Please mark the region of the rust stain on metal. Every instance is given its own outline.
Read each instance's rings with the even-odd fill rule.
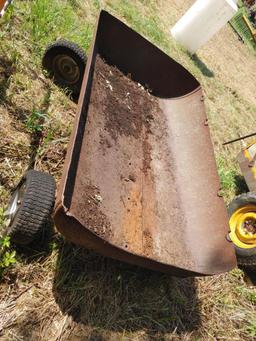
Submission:
[[[154,244],[156,241],[157,235],[160,231],[157,231],[156,213],[155,190],[154,178],[153,174],[151,170],[146,170],[147,174],[142,177],[142,187],[141,189],[143,202],[142,200],[143,232],[143,255],[146,257],[154,257],[155,253],[154,248]]]
[[[156,226],[155,213],[156,215],[155,198],[153,186],[154,182],[150,178],[143,176],[135,183],[130,184],[130,189],[128,188],[129,184],[125,184],[126,187],[125,192],[127,194],[126,198],[122,198],[125,208],[123,212],[121,225],[123,246],[129,251],[147,257],[154,257],[154,237]]]
[[[123,214],[120,228],[122,229],[122,246],[131,252],[141,254],[143,249],[142,242],[142,232],[143,234],[142,225],[142,210],[141,189],[138,184],[133,184],[130,191],[126,190],[127,194],[127,197],[123,199],[125,203],[125,209],[123,212]]]

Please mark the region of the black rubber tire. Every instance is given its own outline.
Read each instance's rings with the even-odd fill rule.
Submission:
[[[24,194],[19,208],[12,222],[7,228],[7,233],[10,237],[12,242],[21,245],[27,245],[34,241],[39,234],[40,234],[47,223],[52,212],[55,199],[55,189],[56,191],[55,181],[53,177],[45,173],[33,170],[29,170],[21,181],[18,187],[25,184]]]
[[[254,248],[248,249],[244,249],[239,247],[234,244],[235,249],[237,257],[237,261],[238,265],[247,267],[251,267],[255,268],[256,264],[256,247]],[[252,192],[247,192],[249,193],[244,193],[234,198],[228,207],[228,213],[230,218],[234,212],[238,209],[246,205],[251,204],[255,204],[256,206],[256,193]]]
[[[87,60],[86,54],[84,52],[78,45],[72,42],[65,40],[58,40],[52,44],[48,45],[45,51],[44,55],[42,59],[42,65],[44,69],[48,71],[50,77],[52,77],[54,82],[59,86],[70,91],[72,96],[77,99],[80,93],[82,83],[85,69]],[[71,58],[79,69],[79,75],[78,79],[74,84],[70,84],[65,78],[58,74],[57,69],[54,62],[58,56],[63,56],[61,55]]]

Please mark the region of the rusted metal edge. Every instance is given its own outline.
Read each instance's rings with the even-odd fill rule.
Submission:
[[[148,269],[174,275],[180,277],[184,277],[206,276],[221,273],[223,272],[223,268],[218,272],[205,272],[205,269],[202,267],[200,272],[191,271],[186,269],[180,268],[137,255],[129,252],[129,258],[126,251],[112,244],[101,238],[90,230],[85,228],[79,220],[66,211],[64,207],[61,205],[56,208],[54,218],[59,227],[59,231],[71,242],[82,247],[86,244],[88,249],[92,250],[104,256],[116,259],[134,265],[144,267]],[[65,214],[65,219],[62,218]],[[230,270],[229,267],[225,270]],[[77,239],[76,236],[80,236]],[[69,227],[72,226],[72,229]]]

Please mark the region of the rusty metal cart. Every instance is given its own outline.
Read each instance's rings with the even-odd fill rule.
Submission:
[[[236,260],[233,245],[226,237],[229,229],[227,212],[222,198],[218,195],[220,186],[205,110],[202,90],[197,80],[184,68],[140,35],[107,12],[103,11],[100,14],[80,93],[77,113],[69,145],[61,182],[58,188],[54,211],[54,220],[57,228],[66,238],[74,243],[96,251],[104,255],[133,264],[181,276],[209,275],[227,271],[236,266]],[[121,100],[115,97],[115,92],[123,87],[122,81],[116,88],[111,81],[114,71],[119,74],[120,78],[136,85],[141,91],[133,102],[133,107],[126,106],[124,120],[120,120],[121,107],[107,115],[106,108],[110,100],[119,105]],[[149,114],[138,114],[142,101],[146,95],[154,107],[153,114],[150,106],[142,109]],[[109,79],[98,71],[99,60],[109,67],[108,71]],[[99,93],[96,86],[100,78],[104,84]],[[128,90],[125,97],[130,95]]]

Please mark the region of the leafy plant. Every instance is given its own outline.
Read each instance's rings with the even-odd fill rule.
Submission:
[[[0,226],[3,226],[5,221],[4,214],[4,208],[2,207],[0,207]],[[0,195],[2,195],[2,193],[0,190]]]
[[[252,320],[248,326],[247,325],[246,331],[248,335],[252,337],[256,337],[256,320]]]
[[[11,250],[10,240],[10,236],[0,237],[0,278],[2,275],[4,270],[13,264],[17,263],[16,262],[16,252],[15,250]]]
[[[40,111],[34,110],[28,118],[26,122],[26,127],[31,133],[35,133],[42,132],[44,123],[47,116],[46,115],[46,114]]]
[[[10,237],[8,236],[0,236],[0,278],[2,277],[3,271],[11,265],[16,263],[16,251],[12,250],[11,249]],[[4,226],[5,222],[4,212],[4,208],[0,207],[0,226]]]
[[[218,170],[221,182],[221,188],[220,195],[231,197],[235,194],[236,188],[236,184],[235,180],[237,173],[236,168],[233,166],[227,163],[225,159],[223,157],[219,157],[218,156],[217,161]]]

